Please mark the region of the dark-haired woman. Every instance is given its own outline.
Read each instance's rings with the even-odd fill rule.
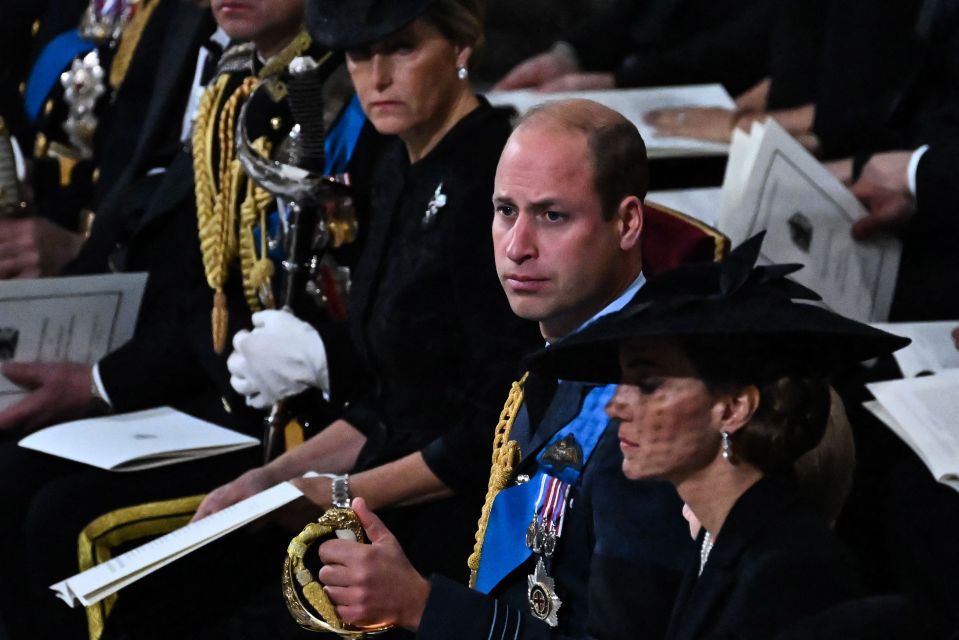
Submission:
[[[702,526],[699,555],[691,563],[675,606],[668,633],[670,640],[713,637],[768,638],[801,619],[857,595],[858,580],[824,518],[801,499],[793,474],[794,461],[817,444],[825,431],[831,398],[825,375],[837,366],[894,350],[905,341],[808,304],[792,302],[791,296],[805,297],[809,292],[781,277],[786,270],[773,267],[750,270],[759,247],[755,240],[724,263],[679,270],[650,283],[633,308],[545,351],[532,367],[566,379],[622,380],[606,412],[618,421],[624,473],[631,479],[663,479],[672,483]]]

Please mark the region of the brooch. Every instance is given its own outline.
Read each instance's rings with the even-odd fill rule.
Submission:
[[[422,219],[422,227],[426,228],[431,225],[439,212],[447,203],[447,196],[442,192],[443,184],[441,181],[435,190],[432,198],[429,203]]]

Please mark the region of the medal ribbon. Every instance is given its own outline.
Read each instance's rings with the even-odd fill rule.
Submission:
[[[533,551],[526,545],[526,533],[530,524],[530,513],[538,514],[543,508],[550,508],[549,516],[561,532],[570,489],[577,484],[580,475],[609,421],[603,409],[615,392],[615,384],[593,388],[585,398],[580,413],[550,439],[544,450],[570,435],[574,435],[582,450],[582,468],[565,467],[557,472],[548,464],[542,461],[543,452],[537,457],[538,471],[529,481],[503,490],[496,496],[490,514],[476,581],[476,590],[487,594],[505,577],[529,558]],[[553,506],[549,507],[551,491],[554,495]]]

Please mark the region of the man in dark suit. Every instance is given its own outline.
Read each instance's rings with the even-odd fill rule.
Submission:
[[[545,637],[554,634],[634,637],[639,633],[662,634],[689,543],[677,496],[664,484],[627,483],[621,473],[616,429],[609,429],[602,408],[611,389],[529,377],[515,384],[494,441],[494,466],[484,515],[471,565],[475,591],[435,574],[429,581],[414,570],[393,536],[360,498],[353,504],[373,543],[368,546],[341,541],[326,542],[319,550],[325,564],[319,575],[343,620],[354,625],[388,621],[416,631],[423,638]],[[529,114],[513,133],[500,160],[495,182],[493,236],[497,270],[513,311],[524,318],[538,321],[544,337],[552,343],[626,304],[644,283],[640,245],[646,177],[645,147],[635,128],[617,113],[585,100],[555,103]],[[643,610],[615,611],[590,576],[619,574],[611,584],[648,593]]]

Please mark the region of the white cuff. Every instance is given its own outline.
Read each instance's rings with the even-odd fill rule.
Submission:
[[[92,378],[101,398],[112,408],[113,406],[99,373],[98,363],[95,363],[92,367],[91,372]]]
[[[914,198],[916,195],[916,175],[919,162],[924,153],[928,150],[929,145],[922,145],[912,153],[907,169],[907,174],[908,188],[910,193]]]

